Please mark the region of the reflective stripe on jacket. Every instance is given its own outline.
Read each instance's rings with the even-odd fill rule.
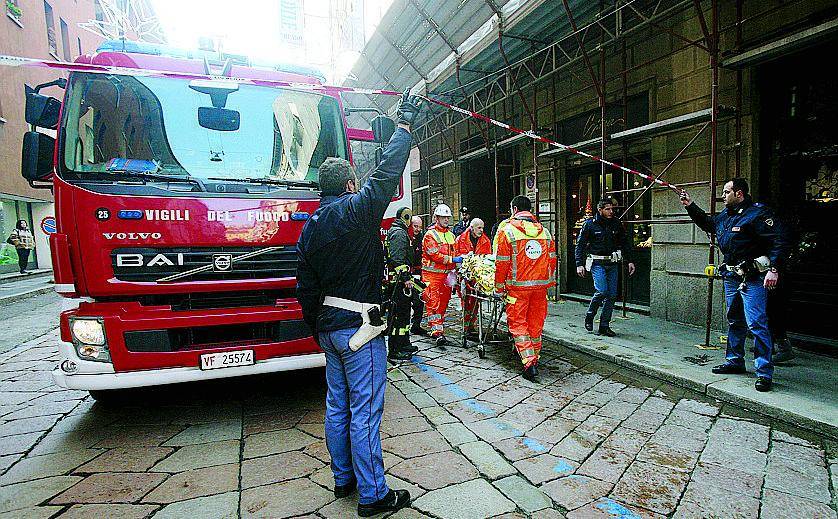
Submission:
[[[485,233],[481,235],[477,242],[476,246],[472,246],[471,233],[470,229],[461,234],[456,239],[455,249],[456,255],[464,255],[472,252],[476,255],[485,255],[492,254],[492,244],[488,237]]]
[[[523,211],[518,213],[498,232],[497,241],[495,282],[496,288],[539,289],[555,286],[556,256],[555,244],[548,230],[539,223],[531,213]]]
[[[445,229],[432,225],[425,234],[423,241],[422,270],[426,272],[443,273],[447,273],[454,269],[453,257],[455,254],[455,238],[453,234],[449,229]]]

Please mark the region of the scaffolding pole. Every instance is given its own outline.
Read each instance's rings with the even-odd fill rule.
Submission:
[[[717,0],[711,0],[711,33],[708,34],[699,0],[696,0],[696,9],[708,42],[710,63],[712,79],[711,90],[711,119],[710,123],[711,139],[710,174],[710,215],[716,215],[716,186],[718,139],[718,78],[719,74],[718,59],[718,46],[719,42],[718,25],[718,9]],[[714,278],[708,275],[708,282],[706,312],[705,341],[704,348],[711,349],[710,336],[712,324],[712,313],[714,282]],[[715,241],[715,234],[711,234],[708,252],[708,265],[714,263]]]

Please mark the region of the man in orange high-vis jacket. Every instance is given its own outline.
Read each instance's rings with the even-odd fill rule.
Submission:
[[[455,253],[455,238],[449,227],[452,213],[449,207],[443,203],[434,208],[434,223],[428,229],[423,238],[422,257],[422,280],[427,286],[423,295],[425,301],[426,317],[431,330],[431,335],[440,349],[444,350],[446,345],[451,343],[445,338],[443,325],[445,314],[451,295],[451,288],[445,284],[448,275],[463,259]]]
[[[455,247],[457,255],[464,256],[469,253],[477,255],[487,255],[492,254],[492,243],[484,231],[485,223],[479,218],[475,218],[471,220],[468,230],[464,232],[457,237]],[[464,316],[464,332],[468,335],[474,336],[475,330],[477,300],[472,296],[468,296],[464,293],[460,294]]]
[[[542,345],[541,335],[547,314],[547,289],[555,284],[555,275],[557,264],[555,244],[548,230],[542,226],[531,212],[531,203],[528,197],[516,196],[511,203],[513,215],[498,232],[497,240],[495,284],[496,292],[506,292],[509,304],[506,308],[508,327],[524,367],[523,377],[532,382],[537,374],[537,365]]]

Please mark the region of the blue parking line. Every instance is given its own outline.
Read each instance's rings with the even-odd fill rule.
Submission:
[[[488,417],[492,417],[496,415],[495,411],[472,398],[466,390],[454,383],[447,377],[438,372],[432,367],[425,364],[420,356],[413,356],[411,360],[420,370],[435,380],[443,384],[446,390],[459,398],[466,398],[461,403],[473,411]],[[491,422],[493,426],[502,431],[513,433],[514,437],[518,437],[522,439],[522,444],[533,452],[543,452],[549,449],[536,440],[526,437],[524,432],[517,429],[509,424],[497,419],[492,419]],[[572,471],[572,469],[568,464],[568,468]]]
[[[622,505],[608,498],[602,498],[593,506],[616,518],[621,519],[642,519],[637,515]]]

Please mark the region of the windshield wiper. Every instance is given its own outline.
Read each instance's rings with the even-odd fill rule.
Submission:
[[[184,176],[178,175],[168,175],[156,173],[131,171],[125,170],[114,170],[103,173],[104,176],[113,176],[133,178],[144,179],[156,181],[191,183],[197,185],[200,191],[207,191],[203,183],[200,179],[188,175]]]
[[[260,184],[277,185],[289,187],[312,188],[320,187],[318,183],[314,181],[305,181],[281,179],[259,178],[252,178],[248,177],[244,178],[235,178],[209,177],[207,180],[223,181],[228,182],[238,182],[256,184]]]

